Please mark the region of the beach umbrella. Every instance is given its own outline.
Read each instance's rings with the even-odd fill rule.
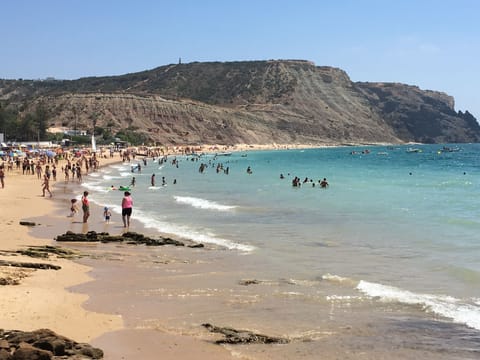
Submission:
[[[57,154],[55,152],[51,150],[48,150],[44,153],[49,157],[53,157]]]

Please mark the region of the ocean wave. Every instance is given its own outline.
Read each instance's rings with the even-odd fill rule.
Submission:
[[[106,180],[120,179],[123,177],[119,176],[105,175],[107,174],[103,175],[103,179]]]
[[[211,201],[204,199],[192,197],[174,196],[174,199],[179,203],[186,204],[196,208],[212,210],[223,211],[228,211],[233,210],[237,206],[224,205]]]
[[[350,280],[347,278],[336,275],[333,275],[329,273],[328,273],[324,275],[322,275],[322,279],[325,280],[340,282],[344,282]]]
[[[217,237],[213,234],[210,234],[204,231],[201,232],[189,227],[155,219],[141,210],[135,210],[135,219],[140,222],[146,227],[156,229],[162,233],[170,234],[199,243],[206,243],[215,245],[232,250],[238,250],[244,252],[252,252],[256,248],[253,246],[234,242],[230,240]]]
[[[98,182],[83,182],[82,185],[84,187],[91,191],[103,193],[107,193],[109,190],[108,188],[104,187],[104,185]]]
[[[216,237],[212,234],[201,233],[185,226],[177,225],[167,222],[163,222],[149,217],[146,213],[141,210],[135,209],[133,218],[137,221],[142,223],[146,227],[155,229],[162,233],[173,235],[199,243],[206,243],[215,245],[232,250],[238,250],[244,252],[251,252],[256,249],[254,246],[237,243],[229,240]],[[108,203],[101,203],[95,200],[90,199],[91,202],[101,206],[108,206],[112,212],[117,214],[121,214],[122,209],[120,205]]]
[[[357,289],[370,297],[375,297],[385,302],[397,302],[412,305],[421,305],[426,312],[432,312],[438,315],[451,319],[455,322],[464,324],[475,329],[480,330],[480,308],[473,298],[471,303],[449,296],[441,295],[419,294],[398,288],[369,282],[361,280],[357,286]]]

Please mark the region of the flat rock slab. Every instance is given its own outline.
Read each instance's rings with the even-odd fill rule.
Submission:
[[[127,232],[120,235],[110,235],[109,233],[103,232],[98,233],[94,231],[90,231],[86,233],[74,233],[68,230],[66,233],[55,237],[55,240],[59,242],[101,242],[105,243],[112,242],[125,242],[129,244],[143,244],[147,246],[161,246],[165,245],[186,246],[183,242],[166,237],[161,237],[157,239],[146,236],[145,235],[133,232]],[[203,244],[195,244],[194,245],[190,245],[187,247],[203,247]]]
[[[216,344],[286,344],[290,342],[288,339],[260,334],[255,333],[247,330],[239,330],[227,327],[218,327],[207,323],[201,325],[211,332],[219,333],[225,336],[226,338],[215,341]]]

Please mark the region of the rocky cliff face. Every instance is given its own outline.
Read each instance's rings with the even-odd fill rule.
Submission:
[[[454,112],[454,98],[444,93],[438,92],[421,90],[417,87],[391,83],[357,83],[356,85],[382,117],[394,130],[397,136],[404,141],[410,141],[428,143],[464,142],[477,142],[479,125],[473,116],[468,113]]]
[[[146,135],[153,141],[166,144],[187,144],[210,143],[226,144],[243,143],[360,143],[383,142],[396,143],[408,141],[429,142],[475,142],[480,140],[480,128],[473,115],[454,112],[454,98],[442,93],[421,90],[416,87],[399,84],[367,83],[353,83],[344,71],[329,67],[318,67],[307,61],[286,60],[219,63],[195,63],[164,66],[148,71],[120,76],[49,82],[0,81],[0,99],[12,106],[22,104],[22,113],[28,113],[41,103],[48,109],[50,125],[73,127],[75,122],[78,129],[91,129],[93,120],[98,126],[115,130],[133,128]]]

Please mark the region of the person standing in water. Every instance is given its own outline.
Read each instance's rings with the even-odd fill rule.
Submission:
[[[89,195],[88,191],[84,191],[83,195],[81,199],[83,214],[83,223],[87,223],[87,221],[90,215],[89,206],[88,193]]]
[[[151,186],[154,187],[155,185],[155,174],[152,174],[151,179]]]
[[[130,223],[130,218],[132,213],[133,201],[130,192],[126,191],[125,190],[124,195],[124,196],[122,200],[122,218],[124,226],[125,227],[129,227]]]
[[[326,178],[323,178],[323,180],[319,181],[321,189],[322,188],[327,188],[329,185]]]

